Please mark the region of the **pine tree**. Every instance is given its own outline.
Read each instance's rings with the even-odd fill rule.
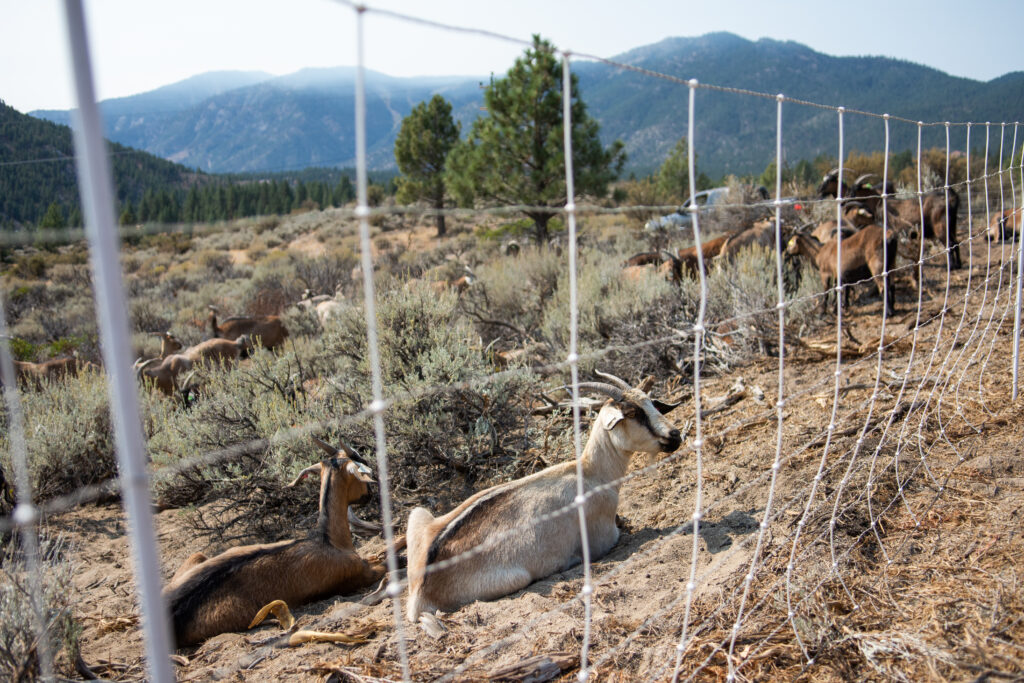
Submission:
[[[39,224],[39,228],[48,229],[61,229],[67,226],[63,212],[60,207],[56,202],[51,202]]]
[[[667,203],[681,203],[690,194],[689,177],[688,145],[686,137],[682,137],[677,142],[672,151],[660,167],[657,178],[657,188],[667,200]]]
[[[550,43],[535,35],[533,47],[517,60],[506,76],[493,82],[485,91],[487,115],[477,118],[467,139],[457,145],[449,156],[446,172],[446,186],[461,205],[471,205],[477,200],[494,203],[527,205],[523,211],[534,223],[537,242],[546,242],[548,221],[566,199],[563,141],[562,68]],[[610,181],[617,177],[625,160],[622,142],[617,141],[605,150],[598,136],[598,125],[587,113],[578,91],[577,78],[573,74],[570,84],[574,181],[576,193],[603,196]]]
[[[399,169],[403,175],[398,181],[397,201],[405,203],[426,199],[434,209],[439,211],[436,216],[437,236],[442,237],[446,233],[445,218],[441,212],[445,207],[444,166],[449,153],[459,139],[460,127],[453,119],[451,104],[440,95],[435,95],[429,102],[422,102],[404,119],[395,144],[395,156]]]

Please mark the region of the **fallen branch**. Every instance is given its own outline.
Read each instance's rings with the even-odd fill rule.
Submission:
[[[528,681],[532,683],[542,683],[560,676],[563,672],[577,665],[578,656],[563,652],[558,652],[533,656],[514,664],[492,670],[487,674],[487,678],[492,681]]]

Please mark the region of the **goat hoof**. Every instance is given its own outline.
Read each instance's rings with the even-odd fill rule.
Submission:
[[[447,631],[435,614],[424,613],[419,616],[419,625],[431,638],[438,639]]]

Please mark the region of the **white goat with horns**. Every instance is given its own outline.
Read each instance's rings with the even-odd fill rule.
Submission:
[[[409,517],[407,534],[409,590],[408,617],[411,622],[422,621],[429,632],[430,614],[437,609],[450,611],[473,601],[494,599],[526,587],[529,583],[582,562],[582,547],[578,515],[570,513],[577,494],[576,463],[570,460],[529,476],[479,492],[446,514],[435,518],[424,507],[414,509]],[[614,376],[597,373],[613,383],[581,382],[580,390],[595,390],[612,398],[600,409],[581,457],[585,491],[590,493],[584,504],[591,559],[598,559],[610,551],[620,537],[615,522],[620,480],[626,475],[632,452],[654,453],[675,451],[681,444],[680,432],[662,416],[678,405],[662,403]],[[435,571],[430,567],[475,548],[479,551]]]

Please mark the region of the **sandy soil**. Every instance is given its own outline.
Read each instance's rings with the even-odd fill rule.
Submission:
[[[1019,628],[999,631],[1017,648],[1016,664],[983,653],[995,646],[977,624],[959,632],[918,624],[924,599],[905,586],[960,585],[960,574],[976,564],[993,577],[1015,567],[1024,507],[1024,404],[1009,402],[1009,344],[1013,315],[1000,330],[984,375],[978,363],[962,372],[975,346],[963,349],[983,294],[973,292],[958,339],[966,270],[954,274],[948,314],[941,318],[945,266],[927,267],[925,300],[913,366],[907,371],[914,334],[916,296],[906,272],[899,277],[898,314],[888,327],[879,396],[868,406],[875,378],[880,301],[866,292],[845,319],[850,328],[834,436],[805,526],[799,524],[822,455],[833,395],[835,333],[787,345],[783,453],[772,509],[733,661],[745,679],[884,679],[916,671],[923,677],[975,678],[985,670],[1021,673]],[[692,399],[669,416],[685,433],[684,447],[667,458],[636,459],[636,476],[622,486],[619,514],[622,538],[610,554],[594,563],[593,623],[589,656],[598,680],[669,680],[679,640],[694,541],[691,520],[699,488],[706,508],[698,539],[697,586],[683,674],[716,681],[727,674],[730,631],[765,509],[776,446],[778,366],[775,358],[761,358],[703,383],[704,406],[714,408],[740,376],[748,389],[739,401],[704,417],[703,482],[696,482]],[[551,655],[548,676],[536,663],[502,680],[573,680],[584,635],[581,568],[549,577],[501,600],[472,604],[440,618],[447,631],[437,640],[406,624],[404,635],[415,680],[433,680],[461,666],[460,680],[478,680],[536,655]],[[180,680],[400,680],[402,675],[391,600],[368,608],[357,595],[332,598],[294,609],[300,627],[331,631],[370,629],[368,640],[360,645],[311,644],[285,648],[274,620],[250,632],[217,636],[196,649],[183,650],[176,670]],[[117,505],[85,506],[53,520],[77,547],[84,659],[104,678],[133,681],[144,677],[141,636],[122,512]],[[168,510],[155,515],[166,578],[193,551],[218,552],[195,539],[182,511]],[[804,530],[794,582],[813,599],[796,609],[816,663],[807,665],[786,619],[785,569],[797,526]],[[828,526],[836,493],[870,409],[872,424],[844,491],[838,529],[842,583],[829,578]],[[905,628],[930,647],[908,657],[863,647],[864,635],[889,628]],[[901,400],[904,408],[881,447],[877,466],[896,461],[909,481],[894,480],[891,468],[868,481],[867,467],[906,376],[910,380]],[[904,483],[903,497],[888,508],[874,535],[863,504],[867,491],[877,513],[898,498],[896,481]],[[875,608],[881,619],[868,627],[850,606],[849,591],[863,616]],[[657,379],[688,397],[689,377]],[[382,551],[380,537],[356,543],[364,555]],[[926,376],[951,376],[948,386],[919,381]],[[956,653],[967,669],[945,661],[942,653]],[[1021,598],[1021,584],[1008,582],[1010,597]],[[927,455],[928,471],[917,468],[921,452]],[[903,456],[892,454],[899,434]],[[974,605],[966,587],[963,605]],[[567,428],[566,416],[552,418]]]

